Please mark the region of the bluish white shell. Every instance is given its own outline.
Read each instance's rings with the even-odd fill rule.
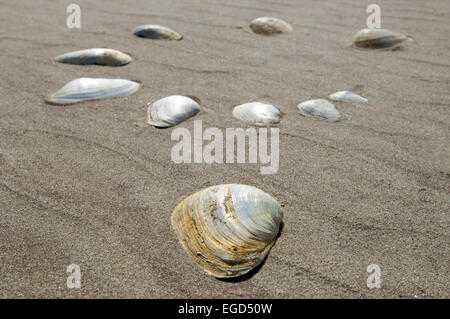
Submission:
[[[169,28],[159,25],[151,24],[147,24],[138,27],[134,30],[134,34],[139,37],[147,38],[151,39],[170,40],[180,40],[184,37],[181,34]]]
[[[70,104],[89,100],[127,96],[132,94],[137,91],[140,86],[140,83],[134,82],[129,80],[121,79],[88,78],[77,78],[79,79],[72,80],[59,90],[50,96],[50,97],[46,102],[58,104]]]
[[[124,65],[129,63],[132,61],[132,57],[128,55],[117,50],[112,49],[100,48],[94,48],[90,49],[82,50],[66,53],[56,57],[55,60],[62,63],[85,65],[98,64],[96,65],[119,66]]]
[[[316,116],[330,120],[335,121],[339,119],[340,115],[333,104],[328,101],[324,99],[316,99],[314,100],[310,100],[303,102],[298,105],[298,108],[301,114],[307,116]]]
[[[267,125],[271,125],[279,123],[281,115],[280,110],[273,105],[259,102],[252,102],[250,103],[246,103],[235,107],[232,112],[233,116],[238,119],[251,124],[263,126]]]
[[[391,48],[397,46],[409,38],[402,34],[393,32],[389,30],[376,28],[367,28],[359,31],[354,38],[353,43],[354,46],[364,48]]]
[[[147,123],[156,127],[172,127],[196,115],[200,110],[199,104],[191,98],[179,95],[172,95],[159,100],[150,105],[147,110]]]
[[[291,32],[293,30],[292,26],[288,23],[280,19],[271,17],[261,17],[253,20],[250,25],[251,30],[255,33],[260,34],[267,35]]]
[[[365,103],[369,100],[361,96],[350,91],[340,91],[330,95],[330,99],[335,100],[333,101],[352,102],[358,102]]]
[[[283,218],[283,213],[280,205],[273,197],[261,190],[251,186],[234,184],[209,187],[189,196],[177,205],[171,217],[171,221],[176,234],[181,244],[199,266],[203,268],[207,273],[218,278],[235,277],[245,274],[262,262],[275,241]]]

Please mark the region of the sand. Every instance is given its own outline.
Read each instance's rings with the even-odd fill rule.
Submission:
[[[448,1],[381,1],[382,27],[413,36],[414,41],[395,51],[368,51],[349,47],[355,32],[365,27],[368,2],[348,0],[332,1],[261,1],[253,0],[219,1],[147,1],[77,1],[81,8],[81,29],[67,29],[66,22],[68,1],[0,1],[0,296],[34,298],[339,298],[448,298],[450,157],[449,32],[450,7]],[[259,187],[278,199],[284,208],[284,228],[262,268],[241,280],[225,281],[208,276],[188,257],[177,240],[169,221],[175,205],[188,195],[207,186],[226,183],[241,183]],[[260,100],[276,105],[284,114],[280,125],[280,168],[276,175],[260,175],[260,164],[174,164],[170,158],[172,129],[159,130],[145,124],[146,104],[171,94],[193,95],[201,99],[203,110],[194,118],[203,120],[203,127],[231,128],[248,126],[230,116],[233,105]],[[135,94],[128,97],[63,106],[45,104],[46,97],[76,77],[110,77],[142,81],[143,87]],[[309,99],[322,98],[340,90],[351,90],[370,99],[366,104],[335,103],[343,118],[335,123],[299,116],[296,104]],[[136,60],[125,67],[80,66],[56,63],[52,58],[63,53],[94,47],[108,47],[130,53]],[[275,16],[292,23],[295,32],[270,38],[250,33],[249,22],[259,16]],[[132,31],[136,26],[148,23],[162,24],[184,34],[183,41],[156,41],[134,37]],[[79,264],[82,275],[82,289],[67,289],[67,265]],[[381,267],[382,288],[370,290],[366,283],[370,263]],[[193,130],[193,119],[178,125]]]

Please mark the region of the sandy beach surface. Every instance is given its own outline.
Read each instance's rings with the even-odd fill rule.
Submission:
[[[256,0],[76,1],[81,7],[81,29],[68,29],[66,7],[74,1],[0,1],[0,297],[6,298],[101,298],[378,298],[449,298],[449,281],[450,99],[449,88],[450,54],[449,1],[380,0],[382,27],[411,35],[415,39],[396,51],[362,50],[349,47],[355,33],[366,26],[368,1],[341,0],[335,1]],[[284,228],[262,267],[241,280],[219,280],[205,274],[184,251],[171,228],[170,217],[175,206],[185,197],[209,185],[238,183],[256,186],[274,196],[284,207]],[[203,121],[203,127],[232,128],[249,126],[231,117],[232,106],[260,100],[275,104],[283,113],[280,129],[280,166],[277,175],[260,175],[260,164],[175,164],[171,159],[171,129],[160,130],[146,124],[146,104],[172,94],[193,95],[201,99],[202,110],[194,119]],[[62,106],[45,104],[46,97],[77,77],[123,78],[143,82],[141,90],[127,97]],[[337,123],[299,116],[296,104],[312,98],[324,98],[339,90],[352,90],[370,99],[367,104],[335,103],[343,118]],[[57,63],[52,58],[66,52],[96,47],[114,48],[131,54],[135,60],[124,67],[81,66]],[[270,37],[253,34],[247,25],[259,16],[275,16],[293,24],[293,33]],[[136,26],[149,23],[165,25],[184,34],[183,41],[156,41],[135,37],[132,32]],[[68,264],[81,266],[82,289],[67,289]],[[380,265],[382,288],[370,290],[366,284],[369,264]],[[192,118],[178,126],[193,129]]]

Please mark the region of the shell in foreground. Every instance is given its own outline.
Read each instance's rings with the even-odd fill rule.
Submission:
[[[210,187],[191,195],[178,204],[173,213],[171,219],[172,225],[181,244],[198,265],[209,274],[218,278],[227,278],[240,276],[248,272],[262,262],[274,243],[278,234],[283,215],[280,204],[270,195],[254,187],[236,184],[229,184]]]
[[[121,79],[88,78],[77,78],[79,79],[72,80],[59,90],[50,96],[47,102],[57,104],[70,104],[90,100],[108,98],[112,98],[130,95],[137,91],[140,86],[140,83],[134,82],[129,80]]]
[[[137,27],[134,31],[134,34],[139,37],[161,40],[180,40],[184,37],[181,34],[169,28],[160,25],[148,24]]]
[[[261,17],[255,19],[251,22],[250,27],[253,32],[257,34],[269,35],[274,34],[288,33],[293,30],[292,26],[286,22],[280,19],[271,17]]]
[[[111,66],[121,66],[130,63],[132,60],[131,56],[114,49],[98,48],[93,48],[91,49],[81,50],[67,53],[56,57],[55,60],[58,62],[71,64],[86,65],[91,65],[93,64]]]
[[[242,121],[253,124],[263,126],[267,125],[271,125],[279,123],[281,114],[278,108],[270,104],[263,103],[259,102],[253,102],[249,103],[246,103],[235,107],[232,113],[234,117]]]
[[[178,95],[172,95],[159,100],[150,105],[147,110],[147,120],[148,124],[161,128],[174,126],[194,116],[200,111],[200,107],[198,103],[189,97]]]
[[[324,99],[317,99],[313,100],[310,100],[303,102],[298,105],[298,108],[301,114],[307,116],[315,116],[327,119],[333,121],[337,121],[340,117],[340,115],[333,104],[328,101]]]
[[[335,100],[333,101],[352,102],[358,102],[365,103],[369,100],[357,94],[350,91],[340,91],[330,95],[330,99]]]
[[[399,45],[403,42],[409,38],[402,34],[393,32],[385,29],[370,28],[366,28],[359,31],[356,35],[353,40],[353,45],[357,47],[364,48],[391,48],[395,47]]]

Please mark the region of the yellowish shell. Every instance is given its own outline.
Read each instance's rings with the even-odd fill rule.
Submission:
[[[283,214],[279,203],[270,195],[252,186],[233,184],[210,187],[189,196],[177,205],[171,217],[171,222],[181,244],[198,265],[211,275],[220,278],[236,277],[245,274],[262,262],[276,240]]]

